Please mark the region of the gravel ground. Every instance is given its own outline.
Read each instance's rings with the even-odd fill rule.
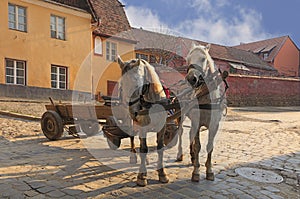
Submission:
[[[49,102],[30,101],[27,100],[15,101],[7,99],[0,99],[0,110],[4,111],[8,111],[14,113],[29,115],[35,116],[37,117],[41,117],[44,112],[46,111],[45,106],[45,104],[49,104]]]
[[[107,143],[100,145],[96,142],[99,137],[91,138],[97,144],[96,148],[88,142],[90,138],[81,140],[66,136],[56,142],[49,142],[42,133],[39,122],[35,122],[7,117],[0,115],[0,173],[0,198],[96,198],[152,198],[156,195],[160,198],[275,198],[281,199],[286,198],[298,199],[300,195],[299,188],[300,184],[300,107],[247,107],[243,108],[229,108],[227,117],[222,123],[220,132],[217,136],[213,156],[213,161],[216,178],[215,182],[206,181],[204,177],[205,143],[200,155],[201,163],[201,178],[200,183],[190,183],[191,169],[188,151],[188,121],[186,124],[184,138],[185,160],[181,163],[174,163],[176,148],[166,151],[165,159],[169,158],[167,171],[171,182],[165,186],[156,181],[157,173],[152,171],[148,172],[149,184],[146,188],[135,187],[136,173],[123,173],[118,170],[111,169],[113,164],[121,163],[125,158],[115,158],[108,161],[107,157],[96,157],[106,152],[108,148]],[[0,110],[41,117],[45,110],[44,106],[47,102],[24,101],[18,102],[0,98]],[[271,184],[261,183],[246,179],[236,174],[234,169],[240,167],[253,167],[275,172],[283,177],[284,181],[278,184]],[[201,132],[201,140],[205,142],[207,134]],[[89,153],[92,149],[102,153],[96,154]],[[149,140],[149,144],[155,143],[155,139]],[[155,160],[150,154],[150,163]],[[129,158],[125,157],[126,163]]]

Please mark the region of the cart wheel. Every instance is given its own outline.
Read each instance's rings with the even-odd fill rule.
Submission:
[[[106,124],[109,126],[118,126],[118,122],[117,118],[113,116],[109,116],[106,120]]]
[[[62,119],[58,113],[54,111],[49,110],[44,113],[41,120],[41,127],[44,134],[49,140],[56,140],[60,138],[62,136],[63,132],[63,123]]]
[[[99,124],[97,120],[93,121],[85,121],[80,123],[80,126],[82,130],[86,135],[87,133],[87,136],[92,136],[98,133],[100,128],[99,129]]]
[[[121,139],[119,137],[115,136],[114,137],[112,136],[107,136],[107,142],[110,148],[110,149],[115,150],[119,148],[121,143]],[[106,121],[106,124],[109,126],[118,126],[118,122],[116,117],[112,116],[109,116]]]
[[[171,123],[169,123],[168,125],[167,123],[166,133],[165,131],[164,140],[164,145],[167,146],[169,147],[167,148],[171,148],[173,147],[177,144],[178,138],[178,128],[175,124]]]
[[[111,138],[107,137],[107,142],[109,146],[110,149],[115,150],[119,148],[121,143],[121,139],[119,138]]]

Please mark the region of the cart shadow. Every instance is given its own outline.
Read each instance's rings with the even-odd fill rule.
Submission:
[[[240,175],[235,174],[234,170],[237,166],[225,168],[216,172],[216,178],[214,182],[206,181],[202,170],[199,183],[192,183],[190,180],[192,169],[191,164],[181,163],[175,163],[171,165],[166,165],[167,171],[170,175],[170,183],[166,184],[162,184],[158,181],[157,172],[149,172],[148,177],[148,183],[147,187],[137,187],[135,182],[136,178],[136,172],[124,172],[119,170],[113,169],[113,165],[104,165],[100,162],[84,148],[80,144],[81,140],[70,137],[66,137],[54,142],[40,136],[28,136],[27,139],[17,138],[14,142],[7,139],[0,140],[0,150],[5,152],[10,158],[0,163],[0,188],[5,184],[11,184],[12,186],[21,185],[27,187],[23,192],[23,196],[28,196],[29,191],[37,195],[47,195],[54,191],[63,195],[85,198],[88,197],[130,198],[151,197],[168,198],[181,198],[187,195],[191,198],[196,198],[205,195],[208,191],[215,193],[225,184],[229,182],[235,182],[238,186],[242,186],[242,182],[246,183],[248,187],[257,186],[265,187],[267,185],[243,179]],[[296,153],[277,156],[257,162],[248,163],[239,165],[239,167],[247,166],[261,168],[274,171],[284,176],[284,184],[290,181],[297,181],[298,176],[293,173],[288,173],[283,166],[282,170],[271,165],[274,159],[281,160],[287,160],[293,156],[299,159],[299,152],[294,152]],[[284,192],[273,194],[279,196],[289,196],[289,194],[297,194],[298,183],[287,187]],[[229,192],[227,197],[235,197],[235,194]],[[279,190],[278,186],[283,186],[283,184],[271,185]],[[183,171],[186,175],[178,177]],[[9,145],[9,151],[7,151],[7,145]],[[295,162],[294,166],[296,169],[297,165]],[[150,150],[155,150],[155,146]]]

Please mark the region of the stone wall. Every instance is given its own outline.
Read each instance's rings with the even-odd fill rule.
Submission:
[[[227,95],[228,105],[231,106],[300,106],[300,79],[285,78],[265,77],[252,76],[234,75],[230,75],[227,80],[230,88],[228,90]]]
[[[49,99],[49,97],[53,98],[55,100],[72,101],[70,100],[77,101],[90,101],[92,97],[90,93],[76,91],[70,90],[66,90],[52,89],[46,88],[34,87],[15,85],[10,85],[0,84],[0,97],[12,98],[16,99],[21,98],[23,99],[38,100],[44,101]]]

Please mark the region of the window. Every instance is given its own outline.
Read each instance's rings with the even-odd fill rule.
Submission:
[[[9,28],[12,29],[21,31],[26,32],[27,30],[26,8],[24,7],[19,6],[11,4],[9,4],[8,7],[8,16]]]
[[[230,67],[230,71],[228,71],[232,74],[236,74],[237,73],[237,69],[231,66]]]
[[[100,37],[95,37],[94,42],[94,53],[100,55],[102,55],[103,54],[102,49],[102,41]]]
[[[156,57],[154,55],[150,55],[150,59],[149,62],[152,63],[156,63],[157,61],[156,62]]]
[[[24,61],[8,59],[6,59],[6,83],[9,84],[25,85],[26,83],[26,62]]]
[[[52,38],[60,39],[61,40],[65,40],[65,18],[59,17],[60,16],[51,15],[50,21],[51,37]]]
[[[51,88],[58,89],[67,89],[67,68],[65,67],[52,65],[51,68]]]
[[[136,58],[138,59],[142,59],[148,61],[149,61],[149,56],[145,54],[137,53],[136,54]]]
[[[267,52],[265,53],[263,53],[263,59],[265,60],[269,57],[269,53]]]
[[[109,61],[116,61],[115,58],[116,60],[117,50],[117,44],[112,42],[106,42],[106,59]]]

